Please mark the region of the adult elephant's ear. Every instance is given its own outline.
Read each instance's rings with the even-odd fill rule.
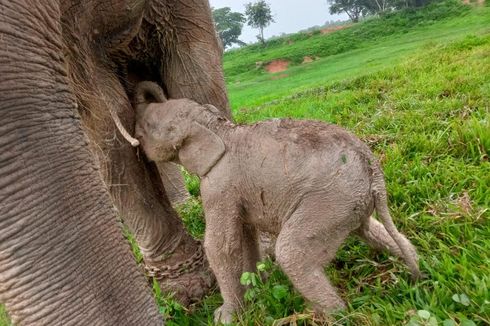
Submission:
[[[208,128],[196,122],[192,122],[190,128],[188,137],[184,141],[178,155],[181,164],[188,170],[193,173],[195,173],[201,177],[204,176],[212,169],[225,153],[225,146],[221,138]]]
[[[141,118],[150,103],[163,103],[167,101],[167,99],[162,88],[154,82],[149,81],[145,81],[139,83],[136,88],[135,93],[135,106],[137,117],[137,119]]]

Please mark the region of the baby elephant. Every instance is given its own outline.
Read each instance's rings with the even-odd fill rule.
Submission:
[[[276,119],[249,125],[237,125],[224,118],[217,109],[210,105],[200,105],[188,99],[165,100],[162,91],[156,84],[145,82],[138,85],[136,135],[149,159],[157,162],[174,161],[201,177],[201,192],[206,221],[204,246],[211,267],[215,274],[225,303],[215,311],[215,322],[230,323],[233,315],[241,306],[244,291],[239,278],[244,271],[254,271],[258,258],[257,235],[259,231],[277,235],[275,250],[276,260],[295,286],[317,311],[326,312],[345,307],[344,302],[324,274],[324,266],[333,259],[339,247],[350,233],[356,233],[376,249],[386,249],[403,259],[416,279],[420,274],[416,251],[410,242],[398,232],[389,214],[384,178],[379,164],[367,146],[353,135],[338,126],[314,121],[298,121],[287,119]],[[374,210],[378,213],[381,223],[370,217]]]

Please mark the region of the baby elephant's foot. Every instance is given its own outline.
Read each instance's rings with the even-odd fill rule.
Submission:
[[[214,315],[214,320],[215,324],[220,324],[218,323],[225,324],[231,324],[233,320],[233,316],[236,311],[234,307],[229,305],[223,304],[222,306],[215,310]]]

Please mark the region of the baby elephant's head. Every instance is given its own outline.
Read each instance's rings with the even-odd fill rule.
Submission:
[[[144,82],[138,85],[136,95],[136,120],[135,135],[149,160],[157,162],[172,161],[180,163],[189,170],[200,175],[204,175],[224,153],[225,147],[221,139],[213,132],[198,122],[200,113],[208,109],[188,99],[166,100],[162,90],[156,83]]]
[[[187,100],[167,100],[164,95],[162,90],[157,84],[150,82],[143,82],[138,85],[137,90],[136,121],[135,134],[148,158],[153,161],[157,162],[164,161],[171,161],[176,159],[177,153],[188,133],[189,125],[182,115],[186,111],[181,108],[194,103]]]

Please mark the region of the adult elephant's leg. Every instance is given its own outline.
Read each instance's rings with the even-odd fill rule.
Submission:
[[[150,270],[150,274],[158,278],[164,291],[175,292],[177,299],[186,304],[202,297],[212,285],[213,277],[200,250],[200,244],[185,231],[183,224],[169,202],[157,168],[154,164],[145,160],[144,155],[130,145],[118,132],[109,112],[114,111],[121,118],[122,122],[132,134],[134,123],[134,114],[125,90],[113,72],[103,64],[97,61],[94,54],[82,68],[93,67],[92,78],[83,85],[74,85],[74,88],[82,88],[85,92],[78,94],[81,108],[83,123],[92,142],[92,148],[100,163],[102,175],[109,188],[112,198],[124,221],[134,236],[141,250],[146,264]],[[75,69],[79,68],[79,62],[74,59]]]
[[[81,126],[74,99],[68,86],[63,55],[59,7],[54,1],[0,0],[0,7],[0,282],[0,302],[4,302],[15,325],[157,325],[162,323],[152,297],[120,231],[107,189],[104,185]]]
[[[102,175],[110,191],[114,202],[126,224],[132,232],[143,254],[145,262],[151,269],[152,274],[158,269],[157,275],[165,289],[177,293],[177,297],[184,303],[201,296],[211,285],[212,273],[207,273],[208,269],[202,256],[198,242],[185,232],[183,225],[168,200],[156,166],[144,160],[144,155],[133,148],[122,138],[116,128],[110,112],[115,112],[131,135],[135,126],[134,113],[128,95],[132,93],[130,73],[125,71],[128,65],[149,53],[148,46],[144,45],[140,52],[132,52],[126,48],[139,30],[143,11],[138,16],[132,4],[133,11],[128,11],[123,1],[107,1],[91,2],[77,2],[77,6],[67,6],[63,20],[71,83],[78,100],[83,125],[91,140],[92,149],[100,163]],[[144,80],[152,78],[155,73],[152,68],[144,71],[139,71],[136,77]],[[151,64],[158,64],[162,59],[162,55],[152,55]],[[145,4],[138,1],[133,4]]]
[[[186,202],[190,197],[190,195],[186,188],[184,179],[180,166],[174,163],[170,162],[165,162],[158,165],[158,169],[166,192],[169,199],[173,207],[175,207]]]

